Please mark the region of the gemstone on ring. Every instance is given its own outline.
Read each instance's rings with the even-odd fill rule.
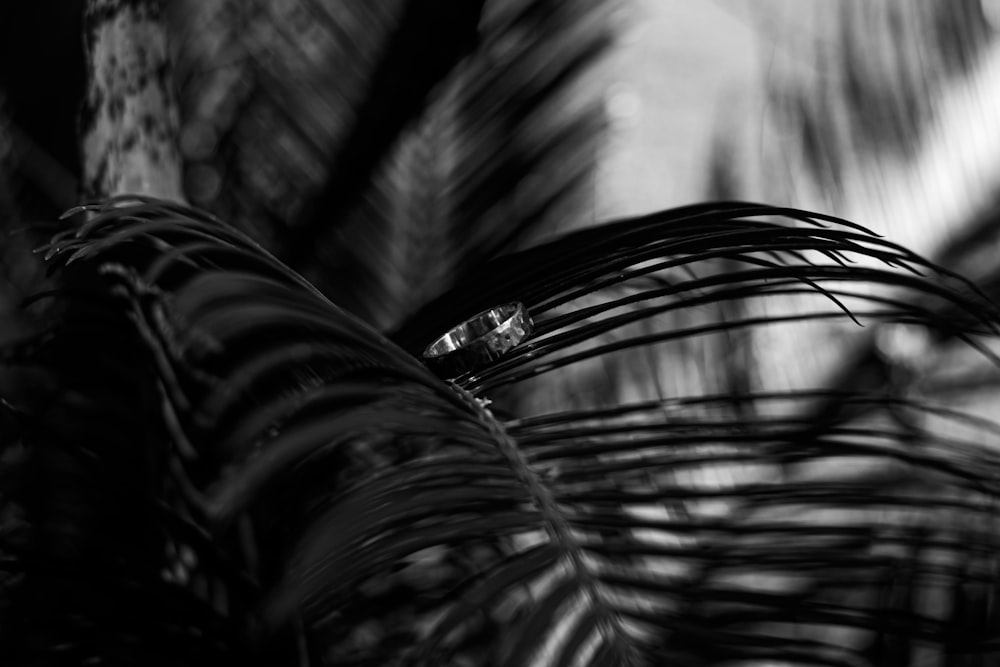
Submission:
[[[442,377],[451,378],[482,368],[506,354],[523,341],[532,331],[533,323],[522,303],[512,302],[488,309],[454,327],[427,346],[423,354],[424,361]]]

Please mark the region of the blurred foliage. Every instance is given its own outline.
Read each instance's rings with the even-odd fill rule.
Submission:
[[[589,208],[588,179],[595,167],[603,120],[595,89],[576,86],[577,78],[600,57],[612,37],[609,3],[550,1],[488,3],[482,16],[457,16],[451,3],[399,2],[343,3],[300,0],[292,2],[177,2],[174,26],[180,38],[178,69],[186,112],[182,146],[188,162],[188,193],[193,203],[238,221],[342,305],[386,330],[458,279],[473,265],[498,251],[512,247]],[[455,43],[454,52],[437,55],[433,47]]]
[[[728,151],[745,150],[743,133],[734,125],[743,120],[734,113],[727,118],[716,147],[718,161],[709,186],[709,197],[767,196],[784,204],[823,203],[832,210],[842,211],[864,194],[856,181],[880,172],[905,171],[907,162],[913,162],[932,137],[956,85],[973,82],[995,37],[980,0],[960,0],[948,3],[883,0],[869,3],[847,1],[798,6],[766,1],[748,10],[747,18],[764,37],[761,44],[776,51],[761,59],[766,71],[751,84],[767,106],[763,128],[757,128],[752,150],[765,174],[745,170],[749,158]],[[959,131],[982,132],[987,128],[965,127]],[[761,138],[773,130],[781,136]]]
[[[971,276],[994,298],[1000,298],[995,246],[1000,180],[995,157],[1000,149],[1000,135],[995,126],[997,50],[996,28],[980,0],[948,2],[835,2],[809,5],[778,0],[746,6],[742,15],[763,35],[759,74],[746,84],[747,102],[726,108],[717,131],[705,197],[751,199],[826,211],[858,221],[957,272]],[[896,328],[877,328],[865,336],[852,336],[845,326],[832,323],[809,323],[781,332],[759,329],[736,341],[734,357],[746,359],[743,386],[780,390],[824,386],[863,392],[899,380],[911,391],[992,417],[999,375],[947,342],[913,336]],[[762,309],[734,303],[733,314],[773,316],[808,308],[808,301],[792,299]],[[747,123],[746,113],[759,108],[759,122]]]
[[[5,5],[0,18],[5,55],[28,52],[40,33],[55,38],[39,70],[67,72],[37,100],[7,56],[0,71],[0,183],[6,312],[26,294],[38,293],[2,331],[0,508],[0,640],[19,644],[24,664],[505,664],[745,664],[749,661],[834,665],[990,664],[996,653],[996,425],[923,400],[969,403],[971,385],[992,397],[998,312],[978,288],[912,252],[835,217],[745,203],[708,203],[557,235],[588,216],[605,121],[597,89],[586,78],[614,42],[618,3],[559,0],[434,1],[185,0],[168,5],[184,121],[180,142],[191,208],[138,198],[100,202],[55,223],[78,177],[72,118],[79,89],[78,4]],[[868,158],[911,159],[939,117],[930,89],[972,77],[988,37],[979,4],[832,3],[833,29],[807,76],[792,68],[764,90],[790,140],[770,156],[833,202]],[[487,369],[443,383],[415,360],[427,343],[465,316],[510,299],[524,301],[537,321],[533,339]],[[746,169],[723,140],[711,179],[715,196],[741,197],[774,174]],[[46,246],[52,292],[31,250],[60,226],[65,230]],[[955,247],[976,250],[993,223],[980,220]],[[871,326],[840,348],[826,322],[845,332],[861,321]],[[879,33],[896,36],[874,53],[868,40]]]
[[[185,186],[190,202],[233,220],[261,242],[287,258],[334,299],[384,329],[394,325],[484,257],[518,245],[589,209],[592,193],[590,179],[600,147],[603,115],[595,88],[578,86],[580,76],[599,59],[613,37],[612,2],[557,1],[488,3],[481,12],[470,2],[461,21],[448,2],[285,0],[279,2],[189,1],[167,4],[169,25],[176,50],[176,79],[183,110],[180,143],[185,162]],[[49,218],[73,204],[78,165],[74,113],[82,81],[67,74],[83,72],[75,5],[51,10],[70,37],[48,53],[47,64],[33,70],[10,68],[19,47],[50,27],[43,23],[43,12],[33,7],[4,7],[4,91],[11,99],[11,131],[22,138],[14,155],[12,181],[21,183],[13,208],[28,219]],[[39,96],[35,77],[67,82]]]

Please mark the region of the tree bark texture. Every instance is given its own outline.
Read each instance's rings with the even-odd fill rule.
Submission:
[[[85,54],[88,79],[81,115],[81,125],[84,195],[91,198],[127,194],[141,194],[183,202],[181,158],[178,146],[179,108],[172,86],[172,70],[166,29],[159,0],[89,0],[85,8],[84,25]]]

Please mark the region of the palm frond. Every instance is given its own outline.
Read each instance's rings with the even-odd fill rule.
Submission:
[[[187,193],[193,202],[233,219],[258,239],[273,246],[287,230],[287,224],[302,207],[306,196],[321,185],[331,148],[344,142],[357,109],[364,97],[366,85],[398,17],[400,3],[393,0],[353,4],[303,0],[282,3],[215,1],[173,3],[170,18],[178,49],[178,82],[185,120],[183,147],[189,170]]]
[[[748,12],[772,30],[760,39],[762,67],[738,95],[746,94],[746,104],[727,105],[717,140],[715,163],[705,197],[760,200],[858,219],[932,259],[966,219],[990,203],[989,166],[993,149],[977,142],[972,149],[957,148],[971,127],[989,127],[991,115],[984,97],[990,88],[992,29],[982,3],[964,0],[946,5],[929,4],[918,7],[894,0],[871,3],[837,2],[814,8],[790,4],[781,17],[769,16],[766,2]],[[776,43],[781,57],[769,57]],[[748,112],[760,122],[746,124]],[[950,192],[966,192],[954,202]]]
[[[698,337],[711,353],[725,354],[732,332],[774,329],[782,322],[827,321],[853,326],[845,311],[871,315],[879,321],[926,324],[946,337],[984,330],[982,324],[965,321],[954,311],[936,310],[934,304],[953,304],[959,309],[990,307],[971,285],[933,268],[922,258],[857,228],[838,227],[835,219],[794,210],[735,203],[695,206],[570,235],[550,243],[489,262],[459,288],[429,306],[398,332],[395,339],[416,355],[437,333],[429,323],[461,319],[495,304],[518,299],[528,306],[537,324],[534,338],[496,365],[459,382],[469,390],[491,393],[502,386],[516,386],[523,399],[530,390],[518,382],[552,372],[553,383],[604,386],[604,394],[592,396],[583,403],[610,405],[623,397],[607,387],[608,372],[623,364],[634,379],[651,386],[647,399],[664,391],[658,377],[676,375],[689,378],[687,386],[680,384],[667,394],[718,393],[724,385],[714,378],[690,381],[691,376],[721,364],[690,365],[691,341]],[[650,348],[663,363],[682,365],[679,371],[642,361]],[[806,225],[792,226],[765,220],[781,214]],[[540,400],[552,385],[543,383],[524,403]],[[763,377],[752,386],[774,389]],[[821,386],[826,378],[816,377],[806,388]],[[928,273],[938,274],[941,282],[924,279]],[[742,305],[734,314],[729,304]],[[665,342],[673,348],[653,348]]]
[[[594,87],[580,86],[580,79],[604,54],[614,35],[609,6],[575,2],[487,3],[480,27],[480,45],[438,87],[425,112],[386,157],[364,199],[335,179],[336,191],[354,198],[359,204],[345,220],[338,220],[329,207],[321,207],[332,249],[321,243],[322,266],[304,270],[333,299],[384,329],[393,327],[420,305],[461,279],[464,273],[486,258],[557,227],[561,219],[578,217],[589,201],[589,186],[603,132],[603,117]]]
[[[988,183],[988,164],[954,152],[954,138],[990,120],[979,112],[979,99],[989,87],[985,71],[991,66],[989,21],[980,3],[964,2],[916,9],[893,1],[860,5],[833,2],[821,15],[792,10],[802,24],[778,26],[772,37],[788,47],[791,54],[767,69],[762,95],[767,101],[764,123],[789,128],[791,143],[774,152],[756,134],[740,150],[740,129],[720,133],[709,196],[752,197],[808,208],[818,208],[864,220],[939,264],[968,276],[993,298],[992,260],[982,250],[989,242],[995,195]],[[997,382],[995,370],[978,363],[980,357],[946,340],[923,337],[917,359],[904,360],[891,343],[896,327],[881,327],[868,336],[846,338],[833,327],[815,326],[808,335],[836,353],[810,355],[807,345],[796,346],[796,337],[751,336],[744,346],[765,375],[781,375],[780,360],[790,355],[842,358],[839,368],[814,368],[800,375],[843,390],[881,391],[905,378],[906,391],[932,395],[989,415],[987,385]],[[927,167],[955,176],[952,182],[927,178]],[[934,317],[944,320],[958,314],[945,303]],[[781,173],[780,178],[751,183],[757,174]],[[955,200],[949,194],[960,187],[969,194]],[[792,377],[786,384],[802,386],[803,377]],[[957,377],[955,367],[966,368],[967,377]],[[748,166],[759,158],[762,168]],[[985,185],[968,190],[973,181]]]
[[[301,221],[293,227],[288,253],[291,263],[296,264],[331,219],[337,220],[348,210],[368,185],[374,171],[406,126],[421,116],[433,88],[446,78],[462,59],[477,46],[479,25],[485,0],[476,0],[456,6],[451,3],[431,0],[408,0],[403,6],[397,23],[370,81],[367,93],[355,116],[354,126],[345,143],[337,152],[336,160],[318,197],[310,203]]]
[[[189,106],[186,144],[192,164],[189,192],[193,201],[237,222],[344,307],[386,331],[485,258],[583,215],[590,205],[590,183],[604,132],[597,86],[582,86],[580,77],[603,58],[615,34],[611,4],[555,1],[466,3],[460,16],[439,2],[381,2],[349,7],[317,0],[294,0],[277,8],[220,0],[177,12],[175,26],[181,37],[183,97]]]
[[[468,404],[411,357],[335,306],[249,239],[206,216],[164,203],[112,200],[87,224],[56,239],[47,254],[75,285],[88,280],[102,286],[96,296],[121,319],[97,321],[93,306],[74,296],[88,317],[61,318],[66,328],[61,334],[78,351],[106,329],[114,329],[145,350],[157,379],[146,386],[160,395],[161,431],[172,445],[157,451],[174,494],[164,500],[174,513],[191,521],[193,531],[212,537],[200,545],[184,542],[215,580],[223,576],[210,566],[225,563],[243,573],[238,599],[257,596],[259,603],[278,585],[277,608],[309,606],[312,594],[301,600],[298,563],[313,557],[300,535],[317,521],[316,514],[353,481],[430,451],[488,440]],[[237,629],[253,627],[255,618],[240,616],[234,603],[226,620]],[[94,360],[59,359],[59,365],[92,367]],[[240,539],[239,530],[249,530],[250,542]],[[226,591],[235,583],[223,579],[219,585]],[[283,627],[288,614],[271,619]]]
[[[828,216],[738,202],[695,206],[589,229],[496,259],[400,329],[401,348],[343,310],[253,242],[209,215],[152,200],[118,199],[91,207],[93,219],[54,240],[47,252],[68,287],[94,286],[95,302],[73,298],[80,316],[64,317],[55,338],[75,353],[57,359],[83,379],[99,360],[78,356],[100,335],[117,332],[96,349],[134,350],[110,365],[149,369],[123,408],[135,415],[158,412],[145,452],[165,471],[153,497],[169,508],[154,544],[181,543],[196,556],[202,584],[170,579],[164,591],[210,601],[221,637],[248,647],[250,628],[265,628],[264,646],[302,624],[309,649],[338,664],[709,664],[751,659],[830,665],[883,664],[925,654],[950,659],[994,652],[995,524],[998,425],[898,395],[748,390],[741,410],[730,395],[670,396],[540,411],[523,404],[531,383],[583,362],[668,341],[764,326],[767,318],[722,319],[670,329],[662,316],[738,299],[776,300],[805,291],[816,295],[816,308],[789,314],[784,319],[840,318],[848,322],[904,322],[981,347],[997,331],[998,310],[967,282],[858,227]],[[490,367],[445,383],[415,359],[426,342],[476,310],[510,300],[525,302],[537,322],[534,337]],[[847,409],[819,424],[808,411],[827,400]],[[97,460],[133,461],[109,441]],[[230,591],[232,605],[219,602],[219,590]],[[128,488],[112,475],[108,488]]]

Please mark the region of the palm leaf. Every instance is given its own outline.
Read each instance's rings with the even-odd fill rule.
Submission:
[[[816,295],[816,308],[787,317],[899,322],[929,327],[936,335],[981,346],[996,332],[997,310],[969,283],[862,229],[827,216],[744,203],[695,206],[585,230],[495,260],[400,329],[395,344],[340,309],[254,243],[207,215],[154,201],[113,200],[95,207],[89,223],[54,240],[48,253],[64,279],[94,283],[113,318],[96,326],[89,317],[65,318],[58,336],[79,342],[110,326],[147,360],[167,447],[147,446],[168,464],[169,508],[210,539],[204,545],[186,541],[215,582],[223,562],[239,563],[251,617],[230,606],[225,627],[266,627],[267,644],[302,622],[311,648],[341,664],[701,664],[752,659],[818,664],[884,664],[926,654],[952,659],[993,652],[992,608],[995,580],[996,425],[897,396],[818,392],[748,392],[741,410],[730,395],[675,396],[541,412],[524,405],[533,383],[594,359],[668,341],[762,326],[763,318],[708,320],[694,327],[665,329],[663,316],[736,299],[778,299],[805,291]],[[510,300],[526,303],[538,326],[531,340],[488,368],[447,383],[435,378],[414,357],[430,339],[479,308]],[[819,425],[807,411],[827,399],[852,408]],[[946,319],[936,303],[954,307]]]
[[[450,3],[431,0],[410,0],[404,4],[393,34],[387,41],[388,45],[370,80],[369,91],[357,112],[354,129],[347,134],[348,139],[341,149],[318,198],[311,202],[304,221],[294,226],[289,252],[292,263],[296,263],[331,218],[340,218],[367,185],[376,167],[407,125],[420,116],[432,89],[477,45],[480,18],[485,0],[464,3],[458,7]]]
[[[280,4],[217,1],[179,4],[174,23],[181,45],[181,97],[186,106],[191,201],[231,219],[285,259],[343,307],[386,331],[496,251],[516,246],[589,210],[592,175],[604,130],[598,87],[581,85],[581,76],[603,57],[615,33],[608,3],[537,1],[463,3],[460,14],[444,2],[372,2],[354,6],[318,0],[297,0]]]
[[[319,199],[340,198],[356,202],[353,208],[318,206],[327,229],[322,234],[308,233],[303,238],[337,242],[317,244],[323,267],[296,264],[337,302],[383,329],[391,328],[420,305],[461,279],[466,272],[498,251],[517,246],[585,210],[604,123],[595,88],[582,86],[579,79],[603,56],[613,37],[608,6],[574,2],[487,3],[481,25],[480,47],[457,65],[450,76],[442,80],[410,131],[400,134],[395,150],[386,153],[364,198],[343,184],[344,178],[332,178]],[[345,160],[346,170],[357,171],[356,160]]]

